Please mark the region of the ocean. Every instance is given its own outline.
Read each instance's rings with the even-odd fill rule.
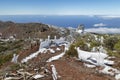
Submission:
[[[11,21],[19,23],[24,23],[35,22],[47,24],[53,25],[61,27],[73,27],[75,28],[79,26],[77,25],[84,24],[85,26],[85,28],[93,28],[100,27],[115,28],[119,28],[120,26],[120,18],[109,17],[98,15],[93,16],[85,15],[0,15],[0,20],[3,21]]]

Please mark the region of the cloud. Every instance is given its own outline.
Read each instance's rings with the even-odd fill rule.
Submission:
[[[99,24],[95,24],[92,26],[97,27],[103,27],[107,25],[103,23],[97,23]]]
[[[110,28],[101,27],[97,28],[91,28],[84,30],[87,32],[92,32],[96,33],[105,34],[109,33],[112,34],[116,34],[114,33],[120,34],[120,28]]]
[[[101,18],[106,19],[113,19],[120,18],[120,15],[115,15],[109,16],[111,15],[107,15],[103,16],[100,16]]]

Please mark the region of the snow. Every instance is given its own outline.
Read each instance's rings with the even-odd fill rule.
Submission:
[[[49,47],[51,43],[50,39],[49,41],[47,40],[42,42],[41,42],[40,46],[40,50],[42,48],[49,48]]]
[[[41,49],[38,50],[40,51],[38,51],[34,53],[33,53],[27,57],[25,58],[21,61],[22,63],[26,62],[31,59],[35,57],[40,53],[45,53],[43,52],[47,50],[44,48]]]
[[[116,69],[109,66],[105,66],[105,68],[103,68],[105,69],[98,71],[103,73],[106,74],[113,76],[118,73],[120,72]]]
[[[96,52],[89,52],[81,50],[78,48],[77,47],[78,55],[79,59],[85,61],[85,62],[89,62],[96,65],[104,65],[104,58],[105,58],[109,55],[104,54],[106,53]]]
[[[84,32],[81,30],[76,30],[76,32],[80,33]]]
[[[96,47],[93,47],[91,51],[94,52],[98,51],[97,50]]]
[[[56,52],[52,49],[47,49],[51,52],[49,53],[54,53]]]
[[[57,60],[64,56],[65,52],[62,53],[56,56],[54,56],[47,60],[47,62],[51,62],[55,60]]]
[[[103,35],[102,37],[101,35],[100,42],[103,43],[104,39]]]
[[[54,40],[54,43],[58,44],[56,45],[60,45],[68,42],[65,41],[65,38],[62,37],[59,39]]]
[[[116,80],[120,80],[120,74],[117,74],[115,77]]]
[[[108,53],[107,52],[104,48],[103,46],[99,46],[98,48],[100,52],[104,53]]]
[[[3,80],[12,80],[12,77],[8,77]]]
[[[90,43],[86,43],[89,48],[91,46]]]
[[[114,61],[106,60],[104,60],[104,63],[109,65],[113,65],[114,63]]]
[[[78,58],[83,61],[86,62],[88,62],[92,64],[84,63],[84,66],[91,68],[93,68],[97,66],[101,66],[105,68],[102,69],[97,71],[99,71],[101,73],[107,74],[108,75],[115,76],[115,79],[118,80],[120,79],[120,71],[116,69],[111,67],[110,65],[114,65],[114,61],[109,60],[107,59],[108,55],[104,53],[98,52],[90,52],[84,51],[79,49],[79,47],[77,48],[78,54]]]
[[[52,57],[47,60],[46,62],[51,62],[55,60],[57,60],[64,56],[66,51],[67,49],[68,51],[68,47],[65,47],[64,53],[63,51],[61,54],[60,54]]]
[[[52,74],[53,80],[57,80],[58,76],[57,78],[57,74],[58,74],[54,65],[51,65],[52,69]]]
[[[84,63],[84,66],[91,68],[97,67],[94,65]]]
[[[44,75],[37,74],[33,76],[34,79],[38,79],[44,77]]]
[[[61,37],[60,39],[54,39],[52,43],[52,40],[50,40],[50,36],[48,36],[48,39],[44,41],[41,42],[39,49],[37,52],[33,53],[27,57],[25,58],[21,61],[22,63],[26,62],[31,59],[35,57],[38,57],[36,56],[40,53],[45,53],[49,50],[51,54],[52,53],[56,53],[55,52],[52,48],[51,50],[50,47],[52,44],[56,44],[58,46],[67,44],[68,46],[68,42],[65,41],[65,38]],[[49,61],[56,60],[63,56],[65,53],[64,51],[63,53],[57,56],[51,58]],[[56,49],[59,50],[61,49]],[[55,38],[56,38],[56,37],[55,36]],[[48,49],[48,48],[49,48],[50,49]]]
[[[56,48],[57,52],[58,51],[62,50],[60,48]]]
[[[94,35],[95,40],[97,41],[98,40],[97,35]]]
[[[78,54],[78,58],[83,61],[92,63],[93,64],[99,66],[99,65],[102,66],[109,65],[113,65],[114,63],[114,61],[112,61],[105,59],[106,57],[107,59],[108,55],[104,53],[98,52],[89,52],[81,50],[78,48],[77,47]]]
[[[16,63],[17,63],[17,58],[18,60],[19,55],[13,54],[13,57],[11,62]]]

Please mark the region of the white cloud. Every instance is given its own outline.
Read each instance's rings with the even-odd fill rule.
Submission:
[[[106,19],[113,19],[120,18],[120,15],[111,15],[113,16],[107,15],[103,15],[105,16],[100,16],[101,18]]]
[[[100,27],[98,28],[91,28],[84,30],[87,32],[92,32],[97,33],[104,34],[108,33],[113,34],[115,33],[120,34],[120,28],[110,28]]]
[[[97,27],[103,27],[107,25],[103,23],[97,23],[99,24],[95,24],[92,26]]]

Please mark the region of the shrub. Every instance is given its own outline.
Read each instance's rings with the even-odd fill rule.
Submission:
[[[66,55],[70,56],[71,57],[78,57],[78,54],[76,48],[75,50],[75,45],[73,43],[69,48],[69,49],[70,50],[66,51]]]
[[[96,41],[91,41],[90,43],[91,47],[90,45],[91,50],[93,47],[97,47],[100,46],[100,43]]]
[[[19,69],[20,69],[20,65],[18,64],[14,64],[10,66],[12,68],[10,69],[14,71],[15,69],[15,71]]]
[[[4,46],[0,45],[0,52],[6,51],[8,48]]]
[[[13,54],[3,54],[5,55],[0,55],[0,66],[7,62],[11,60],[13,56]]]
[[[104,41],[105,45],[105,47],[111,50],[115,49],[114,48],[114,45],[118,42],[118,38],[116,37],[111,37],[109,38]]]
[[[120,52],[120,41],[118,41],[114,46],[114,48],[116,51]]]
[[[81,47],[79,48],[86,51],[89,51],[89,48],[83,39],[79,40],[75,43],[76,48],[77,47]]]

